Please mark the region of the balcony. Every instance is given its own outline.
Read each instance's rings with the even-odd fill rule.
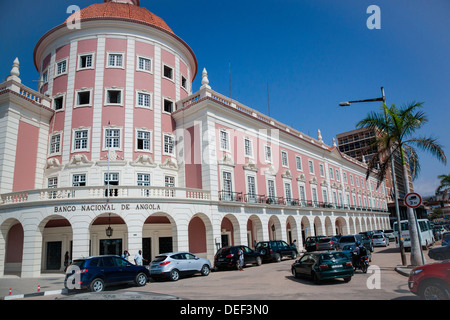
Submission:
[[[200,200],[211,201],[210,192],[199,189],[159,187],[129,186],[110,186],[109,189],[105,186],[96,186],[92,187],[79,187],[59,188],[39,189],[3,194],[1,196],[1,205],[32,202],[45,201],[54,201],[72,199],[104,199],[108,198],[113,199],[128,199],[132,198],[143,199],[171,199]]]

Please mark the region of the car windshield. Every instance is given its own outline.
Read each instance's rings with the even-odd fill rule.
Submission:
[[[320,243],[327,243],[331,241],[333,239],[329,238],[322,238],[317,241]]]
[[[356,242],[355,237],[353,236],[344,236],[342,237],[341,237],[340,241],[341,243]]]
[[[347,259],[347,257],[343,254],[339,252],[334,252],[336,253],[330,253],[322,254],[321,256],[321,260],[324,261],[329,262],[340,259]]]
[[[161,256],[156,256],[152,262],[152,263],[156,263],[164,261],[167,257],[166,255],[159,255]]]
[[[382,238],[384,237],[380,234],[376,234],[372,236],[374,237],[372,238],[377,239]]]

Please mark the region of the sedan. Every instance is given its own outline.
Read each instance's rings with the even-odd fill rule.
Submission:
[[[167,253],[161,254],[155,257],[150,266],[150,276],[154,279],[167,278],[173,281],[179,280],[180,276],[190,275],[198,273],[204,276],[208,276],[210,274],[211,264],[208,259],[200,258],[193,254],[188,252],[173,252],[171,253]]]
[[[343,278],[345,282],[349,282],[354,274],[354,270],[352,265],[352,261],[346,255],[341,252],[330,251],[328,252],[317,252],[305,253],[302,258],[298,260],[292,265],[291,270],[294,277],[306,276],[311,278],[317,285],[321,280],[339,278]]]
[[[450,246],[448,245],[445,246],[437,247],[429,250],[428,255],[431,259],[438,260],[443,260],[450,259]]]
[[[375,233],[377,234],[373,234],[372,239],[373,245],[376,246],[382,246],[387,247],[389,244],[389,240],[388,238],[383,235],[385,234],[379,233]]]

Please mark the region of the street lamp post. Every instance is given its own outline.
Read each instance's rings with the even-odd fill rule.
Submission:
[[[407,265],[406,257],[404,249],[403,239],[401,229],[399,206],[398,200],[398,196],[396,180],[395,172],[394,157],[391,157],[391,162],[392,180],[394,191],[396,214],[398,230],[399,238],[399,242],[402,264]],[[379,101],[383,102],[383,105],[386,105],[386,100],[385,96],[384,87],[381,88],[382,97],[378,98],[361,100],[349,101],[339,103],[340,106],[344,107],[349,106],[353,103],[368,102],[374,102]],[[387,123],[387,117],[386,110],[384,110],[384,115]]]

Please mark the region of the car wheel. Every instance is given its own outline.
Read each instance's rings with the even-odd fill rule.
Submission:
[[[348,277],[344,277],[343,279],[345,283],[347,283],[351,281],[352,277],[350,276]]]
[[[281,256],[278,252],[277,254],[276,252],[275,257],[276,262],[280,262],[281,260]]]
[[[209,266],[205,264],[202,268],[201,271],[202,276],[208,276],[210,274],[210,270]]]
[[[292,259],[296,259],[297,257],[297,253],[294,251],[292,251],[291,257]]]
[[[104,290],[104,281],[102,280],[103,279],[97,278],[93,280],[90,285],[90,290],[93,292],[100,292]]]
[[[177,269],[173,269],[173,271],[172,269],[169,275],[170,279],[170,280],[175,281],[179,280],[179,271]]]
[[[257,257],[256,260],[256,264],[257,266],[261,266],[262,264],[262,258],[261,257]]]
[[[141,272],[139,273],[138,273],[136,277],[135,282],[137,286],[142,286],[146,285],[146,284],[148,280],[147,276],[142,272]]]
[[[423,286],[420,291],[420,295],[423,299],[428,300],[446,300],[450,299],[449,293],[447,289],[440,284],[436,282],[429,282]]]

